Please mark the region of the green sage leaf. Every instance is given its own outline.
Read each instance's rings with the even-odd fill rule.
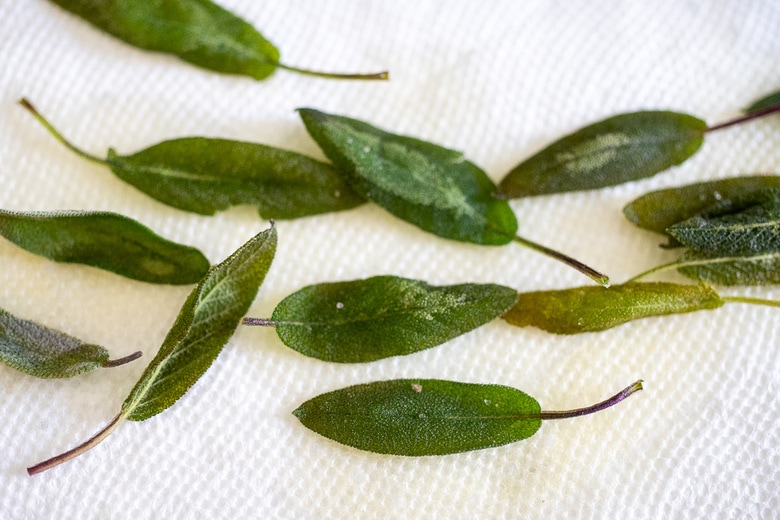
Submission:
[[[740,211],[710,218],[707,214],[698,215],[672,226],[668,229],[669,234],[685,246],[706,253],[720,255],[749,256],[780,251],[780,188],[769,188],[750,195],[749,200],[754,204]]]
[[[245,244],[224,261],[211,269],[189,296],[160,349],[122,406],[122,413],[127,419],[138,421],[147,419],[163,411],[172,405],[195,383],[214,361],[232,335],[254,299],[271,265],[276,249],[276,232],[274,227],[260,233]]]
[[[506,198],[513,198],[602,188],[648,177],[681,163],[694,154],[701,146],[707,126],[705,122],[687,114],[659,111],[647,111],[618,115],[588,126],[557,141],[511,170],[499,185],[499,195]]]
[[[293,412],[304,426],[334,441],[363,450],[377,453],[413,456],[442,455],[500,446],[531,437],[541,426],[542,420],[568,418],[596,412],[616,404],[642,388],[641,381],[635,383],[610,399],[589,407],[565,412],[542,412],[538,401],[519,390],[507,386],[464,383],[429,379],[404,379],[361,384],[323,394],[304,403]]]
[[[322,73],[288,66],[279,62],[280,54],[278,49],[246,21],[209,0],[100,0],[51,0],[56,4],[82,18],[98,28],[132,45],[149,50],[172,54],[199,67],[221,73],[245,75],[260,80],[267,78],[279,67],[301,73],[323,77],[353,79],[387,79],[387,72],[371,74],[344,74]]]
[[[42,116],[28,100],[23,99],[19,102],[58,140],[77,154],[89,160],[108,167],[120,178],[158,201],[179,209],[204,215],[210,215],[236,205],[247,204],[257,206],[262,217],[269,219],[291,219],[352,208],[366,202],[352,190],[332,166],[296,153],[260,144],[205,137],[188,137],[165,141],[134,154],[123,156],[110,149],[106,160],[86,153],[69,142]]]
[[[138,352],[118,360],[109,361],[109,352],[101,346],[87,343],[61,332],[27,320],[16,317],[0,308],[0,362],[27,374],[41,378],[67,378],[82,374],[103,367],[111,367],[120,365],[138,358],[142,354]]]
[[[771,108],[775,106],[780,105],[780,90],[767,95],[755,101],[743,111],[748,114],[759,112],[763,110]]]
[[[496,187],[482,170],[464,158],[462,153],[409,137],[392,134],[357,120],[328,114],[307,108],[298,110],[306,128],[340,172],[346,175],[353,188],[362,196],[373,201],[394,215],[423,229],[444,238],[487,245],[501,245],[510,242],[517,230],[517,221],[507,202],[492,198]]]
[[[659,233],[668,235],[667,229],[672,226],[706,211],[710,214],[722,214],[744,205],[744,199],[768,188],[780,187],[780,176],[759,175],[730,178],[698,183],[651,192],[636,199],[623,208],[623,213],[628,220],[641,228]]]
[[[678,271],[685,276],[696,280],[718,285],[730,286],[769,285],[780,284],[780,251],[746,256],[726,256],[709,254],[694,250],[687,250],[676,262]]]
[[[58,262],[85,264],[107,270],[126,277],[147,282],[166,284],[189,284],[197,282],[208,270],[210,263],[199,250],[166,240],[136,221],[117,214],[105,212],[13,212],[0,210],[0,234],[17,245],[33,253]]]
[[[289,296],[278,304],[272,315],[272,323],[282,341],[288,346],[305,355],[324,360],[344,363],[367,362],[393,356],[409,354],[436,346],[482,325],[498,317],[512,306],[517,298],[517,292],[511,288],[489,284],[466,284],[438,287],[420,281],[390,276],[378,276],[369,279],[335,283],[324,283],[306,287]]]
[[[690,312],[718,308],[724,303],[715,290],[706,285],[686,285],[657,282],[650,283],[633,282],[606,288],[592,286],[557,290],[521,293],[517,302],[503,317],[509,323],[521,327],[532,326],[557,334],[573,334],[605,330],[630,321],[647,317]]]
[[[91,438],[75,448],[28,468],[29,475],[40,473],[81,455],[104,440],[125,420],[142,421],[161,413],[180,399],[211,365],[231,337],[257,294],[274,257],[277,237],[274,227],[256,235],[220,264],[213,266],[188,297],[158,352],[124,402],[119,413],[110,423]]]

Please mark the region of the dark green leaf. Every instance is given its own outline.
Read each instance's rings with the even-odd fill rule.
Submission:
[[[158,353],[152,361],[122,406],[122,414],[128,419],[138,421],[147,419],[163,411],[172,405],[194,384],[213,362],[232,335],[254,299],[272,262],[276,248],[276,232],[274,227],[257,235],[220,264],[212,268],[187,299]]]
[[[87,153],[67,141],[35,108],[28,100],[23,99],[19,102],[57,139],[75,153],[89,160],[109,167],[117,176],[161,202],[186,211],[208,215],[235,205],[248,204],[258,206],[261,216],[270,219],[292,219],[315,214],[344,210],[362,204],[365,200],[355,194],[331,166],[296,153],[259,144],[204,137],[190,137],[166,141],[131,155],[121,157],[111,148],[105,160]]]
[[[745,109],[745,113],[750,114],[758,112],[775,106],[780,105],[780,91],[770,94],[754,102],[749,106]]]
[[[438,236],[461,241],[491,245],[501,245],[511,241],[517,229],[516,219],[508,204],[492,197],[496,187],[483,171],[465,159],[461,153],[412,138],[388,133],[357,120],[327,114],[311,109],[298,109],[309,132],[340,172],[345,174],[356,191],[398,217]]]
[[[76,338],[25,319],[18,318],[0,308],[0,362],[25,373],[40,378],[67,378],[88,372],[101,367],[117,366],[141,356],[139,352],[120,360],[110,361],[108,351],[100,346],[86,343]]]
[[[507,322],[521,327],[532,326],[558,334],[572,334],[605,330],[630,321],[646,317],[680,313],[719,308],[724,302],[714,290],[706,285],[684,285],[668,283],[646,283],[634,282],[613,286],[608,289],[594,286],[558,290],[521,293],[516,304],[503,317]]]
[[[328,438],[352,447],[378,453],[413,456],[442,455],[500,446],[530,437],[540,428],[542,420],[570,418],[597,412],[615,405],[642,388],[642,382],[638,381],[610,398],[589,407],[566,411],[541,411],[538,401],[519,390],[505,386],[476,384],[424,379],[403,379],[357,385],[320,395],[302,404],[293,414],[308,428]]]
[[[532,436],[541,427],[540,408],[538,401],[520,391],[506,386],[472,384],[438,380],[408,379],[362,384],[323,394],[304,403],[292,413],[308,428],[337,442],[360,449],[380,453],[415,456],[448,454],[499,446]]]
[[[671,226],[668,230],[669,234],[685,246],[705,253],[717,255],[749,256],[780,251],[780,188],[769,188],[749,195],[750,202],[754,204],[740,211],[710,218],[707,213],[689,219]]]
[[[253,143],[196,137],[166,141],[131,155],[121,156],[109,149],[107,163],[117,176],[161,202],[183,210],[208,215],[235,205],[248,204],[257,206],[262,217],[270,219],[290,219],[353,208],[364,202],[330,165],[293,152]]]
[[[467,284],[439,287],[429,285],[425,282],[390,276],[379,276],[364,280],[319,284],[306,287],[284,299],[273,312],[272,319],[279,336],[286,345],[308,356],[328,361],[347,363],[372,361],[392,356],[409,354],[438,345],[480,326],[498,317],[513,305],[518,295],[512,288],[489,284]]]
[[[153,283],[176,284],[189,284],[197,282],[207,271],[210,264],[199,250],[166,240],[138,222],[118,214],[102,212],[12,212],[0,210],[0,234],[17,245],[31,252],[59,262],[86,264],[113,272],[129,278]]]
[[[219,265],[213,266],[187,299],[160,349],[124,402],[120,412],[108,425],[87,441],[66,452],[28,468],[28,474],[33,475],[54,467],[82,454],[106,439],[125,420],[142,421],[160,413],[174,404],[202,375],[211,365],[230,338],[254,299],[274,257],[276,246],[276,230],[272,228],[256,235]]]
[[[690,115],[671,112],[652,112],[648,111],[618,115],[586,127],[554,143],[510,171],[499,186],[499,194],[506,198],[512,198],[601,188],[648,177],[681,163],[694,154],[701,146],[707,126],[705,122]]]
[[[644,229],[664,234],[669,227],[706,211],[711,214],[719,214],[728,212],[742,205],[745,198],[767,188],[780,187],[780,176],[759,175],[755,176],[738,177],[693,184],[651,192],[633,201],[624,207],[623,213],[630,222]]]
[[[271,75],[277,67],[308,75],[338,79],[388,79],[387,72],[364,74],[344,74],[321,72],[288,66],[279,62],[280,55],[279,50],[246,21],[209,0],[76,0],[51,0],[56,4],[84,19],[98,28],[130,44],[144,49],[176,55],[183,60],[203,68],[221,73],[242,75],[261,80]]]
[[[150,50],[173,54],[186,61],[201,67],[223,73],[246,75],[259,80],[267,77],[273,73],[278,65],[279,51],[247,22],[208,0],[160,0],[150,1],[128,0],[51,0],[56,4],[88,21],[95,26],[132,45]]]
[[[687,250],[677,262],[677,268],[680,273],[690,278],[714,284],[731,286],[764,285],[780,284],[780,252],[776,252],[746,256],[725,256],[708,254],[693,250]]]

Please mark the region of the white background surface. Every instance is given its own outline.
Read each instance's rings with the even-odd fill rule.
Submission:
[[[283,346],[272,329],[240,329],[210,370],[178,404],[150,421],[123,424],[107,441],[81,458],[31,479],[24,468],[80,443],[111,419],[164,338],[190,288],[153,286],[82,266],[58,265],[0,240],[0,308],[107,347],[115,358],[141,349],[146,356],[134,364],[62,381],[41,381],[0,366],[0,517],[16,518],[776,518],[780,507],[780,438],[778,310],[734,305],[714,311],[640,321],[601,333],[559,338],[535,329],[516,329],[499,320],[433,350],[363,365],[339,365],[308,359]],[[168,138],[201,135],[256,141],[322,157],[293,110],[305,106],[363,119],[385,129],[427,139],[462,151],[498,182],[512,166],[553,140],[608,115],[642,109],[669,109],[692,113],[713,123],[735,116],[748,102],[780,87],[780,4],[774,1],[534,1],[514,2],[329,0],[325,2],[221,0],[221,4],[246,18],[276,44],[289,64],[329,70],[392,72],[389,83],[336,82],[280,72],[264,82],[209,73],[172,58],[138,50],[107,36],[45,0],[0,1],[0,208],[20,210],[90,209],[115,211],[139,220],[169,239],[197,246],[215,263],[267,225],[251,207],[238,207],[208,219],[166,207],[63,148],[15,102],[25,95],[69,138],[97,156],[111,146],[127,154]],[[646,390],[615,408],[593,416],[545,423],[534,438],[500,448],[449,456],[413,459],[364,453],[324,439],[302,427],[289,412],[314,395],[351,384],[400,377],[429,377],[515,386],[538,398],[544,409],[574,408],[598,401],[641,377]],[[553,261],[515,245],[487,248],[437,239],[369,205],[348,212],[278,223],[280,249],[250,314],[267,317],[281,298],[307,284],[391,273],[434,283],[495,282],[526,290],[583,285],[589,280]],[[743,173],[778,172],[778,117],[711,135],[694,159],[653,179],[599,191],[514,201],[522,235],[560,249],[608,273],[616,283],[676,256],[657,247],[660,238],[632,227],[621,215],[623,205],[649,190]],[[723,291],[779,299],[777,287]]]

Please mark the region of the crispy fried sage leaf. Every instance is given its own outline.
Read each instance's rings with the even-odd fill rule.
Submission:
[[[134,154],[123,156],[110,149],[106,160],[90,155],[71,144],[47,121],[36,110],[29,101],[23,99],[19,102],[26,108],[62,143],[80,156],[110,168],[115,175],[162,203],[187,211],[205,215],[210,215],[235,205],[246,204],[257,206],[262,217],[270,219],[292,219],[305,216],[348,209],[362,204],[364,200],[353,192],[338,173],[330,165],[293,152],[259,144],[204,137],[189,137],[165,141]]]
[[[276,230],[272,227],[251,239],[223,262],[213,267],[188,297],[156,356],[151,362],[123,404],[120,412],[109,425],[80,446],[28,469],[31,475],[44,471],[82,454],[102,441],[125,419],[141,421],[158,414],[174,404],[201,376],[211,365],[232,335],[254,299],[274,257],[276,246]]]
[[[279,62],[279,50],[246,21],[209,0],[100,0],[51,0],[61,7],[79,16],[100,29],[132,45],[149,50],[173,54],[184,60],[200,67],[222,73],[243,75],[261,80],[271,75],[277,67],[305,74],[332,78],[355,79],[387,79],[387,72],[368,74],[343,74],[323,73],[287,66]]]
[[[671,267],[676,267],[680,273],[690,278],[712,284],[730,286],[767,285],[780,284],[780,251],[746,256],[732,256],[714,255],[688,249]]]
[[[659,111],[648,111],[618,115],[588,126],[554,143],[517,166],[499,184],[499,195],[508,198],[513,198],[601,188],[648,177],[683,162],[695,153],[701,145],[707,126],[705,122],[687,114]]]
[[[0,210],[0,234],[17,245],[31,252],[58,262],[85,264],[107,270],[129,278],[153,283],[170,284],[189,284],[197,282],[208,270],[210,263],[199,250],[166,240],[138,222],[118,214],[103,212],[13,212]]]
[[[245,324],[266,324],[275,326],[279,336],[286,345],[305,355],[323,360],[346,363],[367,362],[393,356],[411,354],[443,343],[495,319],[512,306],[517,298],[517,292],[511,288],[489,284],[465,284],[449,286],[432,286],[424,282],[391,276],[378,276],[363,280],[311,285],[293,293],[277,305],[270,321],[245,319]]]
[[[304,403],[292,413],[308,428],[334,441],[363,450],[377,453],[413,456],[442,455],[500,446],[531,437],[541,426],[542,420],[559,419],[584,415],[605,409],[616,404],[642,388],[642,382],[638,381],[614,396],[598,404],[576,410],[557,412],[541,411],[539,403],[527,394],[511,387],[427,379],[401,379],[357,385],[323,394]]]
[[[557,290],[521,293],[517,302],[503,317],[507,322],[521,327],[532,326],[557,334],[572,334],[605,330],[630,321],[647,317],[719,308],[725,301],[708,285],[685,285],[656,282],[631,282],[606,289],[592,286]]]
[[[493,197],[495,186],[484,171],[465,159],[462,153],[413,138],[389,133],[361,121],[305,108],[298,110],[308,131],[340,172],[344,174],[356,192],[400,218],[440,237],[485,245],[502,245],[514,241],[565,263],[602,284],[608,284],[608,278],[580,262],[558,252],[515,235],[518,223],[508,203]]]
[[[738,256],[751,256],[780,251],[780,188],[768,188],[749,196],[752,205],[740,211],[710,218],[706,213],[675,224],[668,229],[669,234],[682,244],[698,251],[710,254]]]
[[[109,352],[101,346],[86,343],[74,337],[31,321],[16,317],[0,308],[0,362],[25,373],[40,378],[67,378],[88,372],[98,368],[118,366],[134,360],[141,356],[140,352],[115,360],[109,360]]]
[[[767,188],[780,187],[780,176],[759,175],[730,178],[698,183],[651,192],[636,199],[623,208],[623,213],[628,220],[641,228],[668,235],[667,229],[672,226],[706,211],[711,214],[716,213],[724,213],[742,205],[745,198]]]
[[[757,100],[750,105],[745,109],[745,113],[752,114],[775,106],[780,105],[780,91],[777,91]]]

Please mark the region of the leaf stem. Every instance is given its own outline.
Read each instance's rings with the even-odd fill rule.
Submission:
[[[135,360],[141,357],[143,352],[137,351],[127,356],[120,358],[106,361],[103,365],[104,368],[111,368],[120,366],[126,364]]]
[[[720,297],[724,302],[731,303],[741,303],[757,305],[761,305],[773,307],[780,307],[780,301],[748,297],[730,296],[728,297]]]
[[[27,469],[28,474],[32,476],[55,467],[80,455],[95,447],[106,438],[117,428],[124,416],[120,413],[104,428],[88,440],[74,448],[31,467]]]
[[[41,115],[28,99],[22,98],[19,102],[19,104],[29,111],[59,142],[78,155],[90,161],[103,165],[107,165],[106,161],[96,156],[92,155],[77,147],[64,138],[64,137],[50,122]]]
[[[258,326],[273,327],[277,326],[277,322],[270,319],[249,317],[244,317],[242,321],[242,325],[254,326]]]
[[[627,280],[623,283],[629,283],[634,282],[640,279],[655,273],[664,271],[676,267],[683,267],[691,264],[687,264],[676,262],[671,262],[669,263],[663,264],[642,272]]]
[[[539,418],[543,420],[562,419],[576,417],[590,414],[598,412],[613,406],[619,403],[633,394],[643,389],[643,380],[638,380],[628,387],[624,389],[617,394],[597,404],[583,408],[565,411],[543,411],[539,414]]]
[[[567,255],[522,237],[516,235],[512,237],[514,241],[528,248],[553,258],[573,268],[592,279],[597,283],[605,287],[609,287],[610,283],[609,277],[579,261]]]
[[[780,104],[776,104],[765,108],[731,120],[709,127],[704,131],[708,133],[734,126],[756,119],[775,113],[780,112]]]
[[[278,62],[274,64],[279,68],[298,73],[304,75],[322,78],[333,79],[356,80],[389,80],[389,75],[388,71],[384,71],[373,73],[335,73],[318,71],[290,66]]]

